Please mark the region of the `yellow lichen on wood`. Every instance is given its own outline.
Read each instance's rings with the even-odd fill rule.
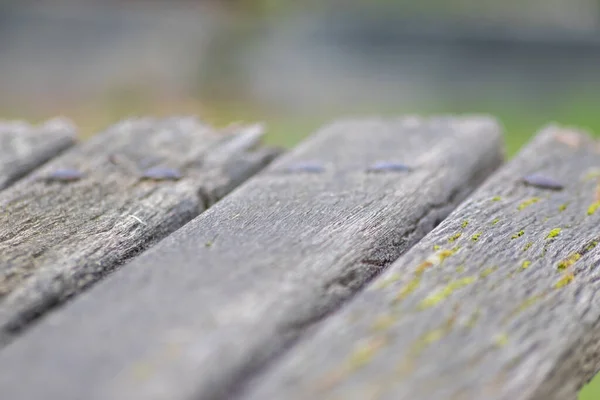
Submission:
[[[427,261],[422,262],[417,268],[415,272],[418,274],[422,274],[425,270],[433,266],[434,265],[432,262],[425,260]]]
[[[562,270],[564,270],[570,267],[574,264],[581,258],[581,254],[577,253],[574,253],[570,255],[570,256],[563,260],[558,263],[557,268],[557,269]]]
[[[440,263],[444,261],[447,258],[451,256],[455,253],[455,250],[449,250],[445,249],[447,250],[442,250],[437,253],[438,256],[440,260]]]
[[[512,235],[511,239],[516,239],[524,235],[524,230],[522,230],[518,232],[517,233]]]
[[[552,239],[556,237],[560,234],[561,230],[561,228],[555,228],[551,230],[546,237],[546,239]]]
[[[571,272],[567,273],[566,273],[555,283],[554,288],[558,289],[563,287],[571,283],[574,279],[574,274]]]
[[[516,208],[520,211],[540,201],[540,198],[536,197],[533,197],[520,203],[518,207]]]
[[[452,243],[453,242],[457,240],[459,237],[460,239],[461,233],[459,232],[457,233],[456,233],[452,235],[448,238],[448,241]]]
[[[497,270],[497,267],[494,266],[494,267],[487,268],[480,273],[480,277],[483,278],[487,277],[488,276]]]
[[[418,308],[420,309],[424,309],[435,306],[453,294],[455,291],[465,287],[473,283],[477,279],[471,276],[458,279],[450,282],[443,288],[437,291],[430,294],[424,299],[420,302]]]
[[[403,286],[395,297],[396,302],[397,301],[401,301],[403,300],[409,295],[417,289],[420,283],[420,278],[416,277]]]
[[[600,207],[600,201],[596,201],[588,207],[587,214],[588,215],[593,215]]]
[[[374,338],[364,342],[358,344],[352,353],[348,361],[348,369],[353,371],[363,367],[369,363],[373,359],[379,349],[380,350],[384,345],[386,341],[382,338]]]

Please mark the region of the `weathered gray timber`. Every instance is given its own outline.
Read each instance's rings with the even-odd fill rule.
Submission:
[[[61,119],[52,119],[36,127],[21,121],[6,121],[0,122],[0,190],[4,189],[31,171],[68,148],[75,143],[75,128],[69,121]]]
[[[147,399],[207,399],[230,396],[237,386],[311,326],[424,236],[501,163],[501,136],[496,122],[485,117],[436,118],[428,120],[410,117],[399,119],[348,120],[332,124],[263,171],[213,207],[83,295],[51,315],[0,353],[0,394],[12,400],[55,399],[106,399],[114,400]]]
[[[514,160],[499,171],[431,233],[375,280],[341,312],[322,324],[314,336],[300,343],[266,374],[255,380],[243,399],[384,399],[553,400],[576,399],[578,389],[600,368],[600,271],[598,267],[600,256],[600,181],[600,145],[585,135],[552,125],[546,128]],[[538,178],[520,179],[533,173]]]
[[[237,135],[223,135],[189,118],[173,118],[164,120],[142,119],[125,121],[60,156],[0,194],[0,333],[0,342],[4,342],[25,325],[52,306],[88,286],[138,252],[180,227],[270,161],[276,152],[266,149],[254,151],[262,133],[259,126],[240,127]]]

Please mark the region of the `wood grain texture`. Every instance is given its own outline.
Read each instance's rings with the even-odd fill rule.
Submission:
[[[190,118],[170,118],[159,120],[149,119],[127,120],[70,150],[0,194],[0,332],[0,342],[4,342],[49,308],[88,286],[135,254],[180,227],[270,161],[275,154],[270,150],[252,150],[258,143],[261,133],[258,126],[250,126],[233,135],[222,135]],[[153,167],[177,168],[184,177],[177,181],[139,179],[146,169]],[[80,173],[82,178],[73,181],[47,180],[64,170]]]
[[[23,121],[0,121],[0,190],[4,189],[34,169],[73,145],[75,141],[75,128],[69,121],[62,119],[53,119],[37,126],[33,126]]]
[[[358,290],[365,282],[408,249],[436,225],[501,162],[500,130],[495,121],[482,117],[420,119],[413,117],[398,119],[349,120],[331,124],[178,231],[23,336],[0,355],[0,393],[13,400],[46,398],[75,399],[207,399],[228,397],[237,386],[297,338],[305,330]],[[371,171],[373,164],[390,166]],[[28,385],[20,384],[27,377]]]
[[[553,400],[576,399],[578,389],[600,368],[600,245],[600,191],[600,146],[589,137],[572,130],[549,125],[513,160],[499,171],[441,224],[369,286],[342,311],[328,320],[314,336],[300,344],[265,375],[255,381],[243,399],[384,399]],[[562,191],[544,189],[523,184],[520,177],[536,174],[565,186]]]

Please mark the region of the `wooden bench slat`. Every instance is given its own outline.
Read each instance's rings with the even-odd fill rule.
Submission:
[[[552,125],[543,130],[516,158],[497,173],[446,220],[376,280],[340,313],[334,316],[311,338],[300,344],[269,372],[255,381],[245,399],[443,399],[530,400],[575,399],[580,388],[600,367],[599,337],[600,313],[599,289],[600,231],[600,145],[581,133]],[[529,186],[520,179],[531,174],[538,177],[528,179]]]
[[[80,399],[170,399],[223,397],[320,318],[331,311],[428,232],[501,163],[501,136],[496,122],[485,117],[437,118],[426,120],[412,117],[397,119],[348,120],[328,126],[206,212],[63,309],[59,310],[0,353],[0,393],[13,400],[43,398]],[[20,384],[26,376],[28,385]]]
[[[21,121],[0,121],[0,190],[4,189],[34,169],[73,145],[75,141],[75,128],[69,121],[61,119],[53,119],[37,126],[33,126]]]
[[[126,121],[68,151],[0,194],[0,322],[0,342],[4,342],[47,309],[86,287],[133,256],[184,224],[273,159],[277,152],[268,149],[254,150],[262,134],[259,126],[240,127],[234,135],[223,135],[189,117],[162,119],[136,119]],[[183,175],[179,180],[158,180],[169,177],[169,172]],[[145,175],[158,179],[142,179]],[[147,171],[154,167],[154,174]]]

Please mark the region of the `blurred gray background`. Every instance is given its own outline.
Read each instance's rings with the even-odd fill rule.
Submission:
[[[293,143],[310,126],[337,115],[356,113],[442,112],[490,112],[501,116],[510,129],[509,148],[516,148],[541,124],[550,118],[600,129],[595,109],[600,79],[600,0],[422,0],[416,1],[294,0],[102,1],[84,0],[4,1],[0,7],[0,116],[38,119],[58,112],[76,119],[87,135],[118,118],[139,113],[194,112],[217,122],[239,118],[266,119],[282,131],[272,137],[284,143]]]

